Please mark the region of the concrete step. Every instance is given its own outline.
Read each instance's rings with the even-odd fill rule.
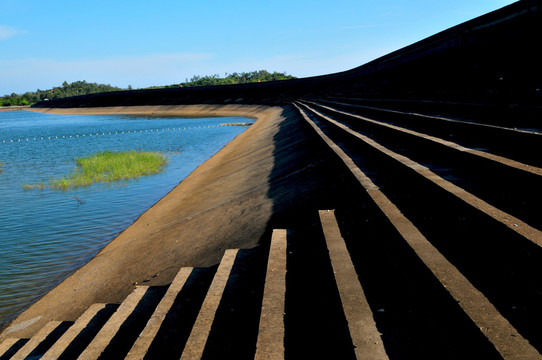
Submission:
[[[109,320],[79,357],[77,359],[85,360],[98,359],[115,336],[125,321],[132,313],[145,294],[148,290],[148,286],[138,286],[123,302]]]
[[[256,347],[264,289],[264,281],[266,273],[267,258],[269,253],[269,243],[250,249],[240,249],[238,252],[218,308],[215,317],[206,345],[203,358],[212,359],[228,358],[237,359],[253,359]]]
[[[47,340],[47,338],[56,336],[53,334],[62,328],[62,321],[50,321],[25,344],[11,359],[16,360],[24,360],[32,354],[37,351],[38,347]],[[39,357],[39,353],[35,356]]]
[[[357,359],[388,359],[380,334],[377,329],[372,310],[369,305],[343,238],[342,237],[333,211],[327,210],[320,210],[319,214],[337,285],[341,299],[343,308],[348,324]]]
[[[198,316],[183,351],[181,359],[186,360],[201,359],[206,345],[213,322],[225,288],[229,278],[231,270],[234,264],[238,251],[236,248],[226,250],[208,291]]]
[[[183,351],[211,283],[218,267],[218,264],[208,268],[193,268],[184,285],[178,294],[166,315],[146,352],[145,358],[150,359],[179,359]],[[134,351],[135,343],[142,340],[136,338],[132,347],[129,352]],[[146,330],[142,329],[141,334]]]
[[[284,359],[285,351],[284,346],[285,328],[284,324],[286,284],[287,231],[282,229],[275,229],[273,231],[269,254],[263,299],[256,350],[255,359],[260,360],[275,360]]]
[[[169,287],[143,331],[139,336],[125,359],[143,359],[147,353],[163,322],[174,303],[175,300],[185,284],[193,269],[191,268],[182,268],[177,275]]]
[[[54,360],[59,358],[88,325],[95,318],[98,313],[106,308],[106,304],[94,304],[88,308],[86,312],[82,314],[74,324],[63,334],[61,338],[57,340],[53,346],[43,355],[42,359]]]
[[[7,339],[3,341],[0,345],[0,358],[4,357],[4,356],[8,358],[12,356],[14,354],[9,354],[14,352],[19,350],[15,349],[17,343],[26,342],[25,340],[16,338],[7,338]],[[19,348],[23,346],[25,344],[20,344]]]

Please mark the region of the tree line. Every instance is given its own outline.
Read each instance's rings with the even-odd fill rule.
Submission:
[[[203,77],[195,76],[181,85],[188,87],[198,86],[227,85],[249,83],[296,79],[296,77],[284,73],[276,72],[271,73],[265,70],[259,70],[261,71],[245,72],[228,74],[226,73],[224,79],[218,75],[206,76]]]
[[[148,87],[147,89],[169,88],[184,87],[212,86],[221,85],[229,85],[249,83],[286,80],[292,79],[296,79],[296,77],[282,72],[274,72],[272,73],[265,70],[258,70],[260,71],[244,72],[239,73],[235,72],[231,74],[226,73],[224,78],[217,74],[208,76],[202,76],[194,75],[191,79],[187,79],[181,83],[163,86],[156,86]]]
[[[64,82],[62,85],[48,90],[38,90],[34,92],[27,92],[23,94],[18,94],[14,93],[0,97],[0,106],[21,106],[32,105],[36,103],[47,99],[52,100],[67,97],[97,93],[124,90],[121,88],[109,85],[93,83],[89,83],[85,81],[78,81],[70,83]]]
[[[62,85],[48,90],[38,90],[34,92],[27,92],[23,94],[18,94],[14,93],[0,97],[0,106],[23,106],[32,105],[38,102],[46,100],[52,100],[61,98],[105,92],[128,90],[132,90],[131,84],[125,89],[104,84],[90,83],[83,81],[78,81],[69,83],[65,81]],[[226,73],[223,78],[218,75],[204,76],[194,76],[182,83],[164,86],[153,86],[145,89],[188,87],[204,86],[225,85],[285,80],[296,79],[296,77],[279,72],[269,72],[265,70],[258,70],[260,71],[244,72],[239,73],[235,72],[231,74]]]

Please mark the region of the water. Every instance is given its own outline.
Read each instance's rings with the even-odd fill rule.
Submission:
[[[135,117],[114,115],[86,116],[54,115],[23,111],[0,113],[0,328],[15,315],[45,293],[86,262],[141,214],[165,195],[192,171],[244,130],[247,126],[219,126],[224,123],[252,121],[245,118],[211,118],[199,119]],[[22,185],[46,183],[51,179],[65,176],[75,168],[75,158],[106,150],[121,151],[134,149],[167,153],[169,162],[163,173],[113,185],[100,184],[68,191],[44,189],[25,190]]]

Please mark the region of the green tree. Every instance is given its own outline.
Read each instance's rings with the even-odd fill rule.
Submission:
[[[235,72],[231,74],[225,73],[225,77],[223,79],[217,74],[209,76],[201,76],[195,75],[189,81],[187,78],[186,82],[180,85],[187,87],[217,85],[240,84],[257,82],[274,81],[293,79],[297,78],[296,77],[283,73],[275,72],[271,73],[265,70],[261,70],[259,71],[247,72],[239,73]],[[175,85],[171,85],[170,87],[175,87]]]
[[[21,95],[13,93],[10,95],[6,95],[0,98],[2,102],[2,106],[17,105],[31,105],[46,99],[55,99],[73,96],[84,95],[95,93],[114,91],[119,91],[124,89],[108,85],[93,83],[88,83],[85,81],[78,81],[71,83],[64,81],[62,85],[48,90],[41,90],[39,89],[35,92],[28,92]]]

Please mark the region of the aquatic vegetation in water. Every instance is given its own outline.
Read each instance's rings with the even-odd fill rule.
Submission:
[[[104,183],[137,178],[144,175],[149,175],[156,174],[163,171],[168,161],[168,157],[158,152],[144,152],[132,150],[125,152],[115,152],[105,151],[89,156],[76,159],[76,169],[68,176],[57,179],[51,179],[48,185],[42,183],[38,184],[24,185],[25,190],[34,189],[42,189],[47,187],[52,189],[65,190],[76,187],[89,186],[95,183]]]

